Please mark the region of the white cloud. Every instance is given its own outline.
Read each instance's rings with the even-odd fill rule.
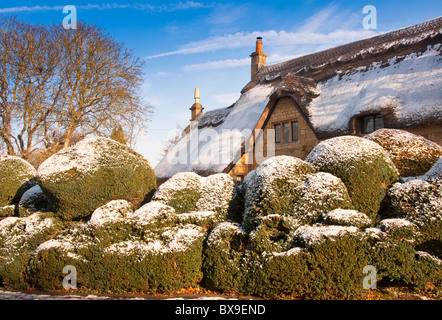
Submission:
[[[63,10],[63,6],[42,6],[36,5],[38,6],[26,6],[14,7],[4,8],[0,8],[0,14],[3,13],[16,13],[20,12],[39,11],[59,10]]]
[[[179,50],[149,57],[151,59],[163,56],[179,54],[187,54],[214,51],[227,48],[232,49],[236,48],[249,47],[255,40],[257,36],[262,36],[265,42],[265,46],[269,49],[267,63],[275,63],[296,58],[302,55],[312,53],[376,35],[376,33],[370,30],[338,30],[327,33],[319,33],[307,31],[301,32],[293,32],[269,30],[264,32],[238,33],[230,35],[211,38],[202,41],[189,43],[186,46]],[[218,70],[245,66],[250,64],[250,57],[240,59],[226,59],[182,66],[182,71],[197,71]]]
[[[249,65],[250,64],[250,60],[249,58],[245,58],[243,59],[228,59],[215,61],[211,61],[204,63],[197,64],[187,65],[183,67],[182,68],[183,71],[196,71],[215,70],[219,70],[223,69],[236,67]]]
[[[330,47],[362,39],[376,35],[374,31],[362,29],[358,30],[345,30],[341,29],[326,33],[321,33],[308,31],[298,32],[293,32],[269,30],[262,32],[256,31],[247,33],[243,32],[221,36],[213,37],[200,41],[191,42],[183,46],[178,50],[145,57],[145,59],[150,59],[180,54],[191,54],[217,51],[223,49],[235,49],[249,47],[255,40],[257,36],[263,36],[266,46],[274,50],[280,47],[292,47],[304,45],[326,46]]]
[[[160,71],[156,73],[155,72],[155,76],[162,77],[168,76],[170,73],[168,72]]]
[[[204,4],[200,2],[190,1],[183,2],[179,2],[174,4],[155,6],[146,3],[124,4],[113,3],[97,4],[75,5],[76,9],[89,10],[100,10],[123,9],[130,9],[142,11],[163,12],[169,12],[185,10],[192,9],[211,8],[215,6],[215,4]],[[62,10],[64,6],[43,6],[38,5],[34,6],[24,6],[4,8],[0,8],[0,13],[17,13],[21,12],[44,11],[57,11]]]
[[[336,7],[332,6],[330,6],[315,14],[306,20],[304,24],[304,25],[297,31],[302,33],[305,32],[316,32],[319,28],[324,26],[335,12]]]

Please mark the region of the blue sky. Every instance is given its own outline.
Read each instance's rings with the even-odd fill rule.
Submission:
[[[264,40],[264,51],[269,55],[268,64],[276,63],[285,60],[429,20],[442,15],[442,1],[368,1],[350,0],[332,1],[306,0],[296,1],[197,1],[153,1],[131,0],[122,1],[102,0],[67,1],[53,0],[1,0],[0,15],[16,15],[22,20],[34,23],[62,23],[65,16],[61,9],[66,5],[74,5],[77,9],[77,19],[102,26],[119,42],[123,43],[146,61],[143,98],[155,107],[155,113],[146,133],[140,135],[136,147],[154,166],[159,162],[162,149],[167,139],[174,131],[177,126],[186,127],[189,122],[194,88],[200,88],[201,102],[206,110],[229,106],[239,98],[240,92],[250,79],[250,53],[254,52],[256,36],[262,36]],[[367,30],[363,28],[363,20],[366,16],[362,9],[367,5],[375,5],[377,13],[377,30]]]

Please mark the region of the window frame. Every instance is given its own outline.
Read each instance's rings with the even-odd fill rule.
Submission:
[[[299,121],[292,121],[290,122],[291,136],[291,142],[298,142],[299,140]],[[296,139],[294,136],[294,132],[295,132],[294,128],[294,124],[296,124]]]
[[[277,123],[273,124],[273,125],[275,133],[275,144],[281,144],[282,142],[281,128],[281,124],[280,123]],[[278,126],[278,130],[277,128]],[[278,133],[279,131],[279,135]]]
[[[282,143],[287,143],[291,142],[290,135],[291,137],[291,133],[290,122],[283,122],[282,125]],[[288,129],[287,136],[286,135],[286,129]]]
[[[379,114],[372,114],[361,116],[361,133],[364,134],[369,134],[385,127],[384,119],[382,115],[382,114],[377,113]],[[373,130],[372,131],[368,130],[367,131],[368,123],[371,122]],[[377,121],[379,124],[379,118],[382,122],[382,126],[377,126]],[[368,119],[369,122],[367,122]]]

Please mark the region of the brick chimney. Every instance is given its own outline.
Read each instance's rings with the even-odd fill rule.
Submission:
[[[194,121],[204,108],[202,106],[199,102],[200,99],[199,88],[196,88],[195,90],[195,94],[194,96],[195,102],[190,109],[191,111],[191,120],[189,121]]]
[[[253,59],[251,59],[251,79],[253,80],[256,76],[259,70],[262,66],[266,66],[266,58],[268,57],[262,50],[263,45],[262,38],[263,37],[257,37],[256,46],[256,51],[249,56]]]

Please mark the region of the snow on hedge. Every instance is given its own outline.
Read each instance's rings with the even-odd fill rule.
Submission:
[[[324,223],[331,225],[354,226],[360,228],[365,228],[371,225],[372,223],[371,219],[363,213],[354,210],[336,209],[326,213],[323,217]]]
[[[114,199],[125,199],[137,207],[144,199],[156,186],[155,174],[148,161],[141,155],[130,148],[111,139],[99,137],[82,140],[72,147],[61,150],[44,161],[37,170],[37,179],[39,184],[48,198],[52,210],[63,219],[70,220],[86,217],[99,207]]]
[[[160,202],[156,201],[151,201],[133,212],[129,217],[130,220],[134,222],[136,226],[143,228],[150,227],[155,227],[169,224],[175,221],[177,216],[175,210],[171,207]]]
[[[104,254],[115,253],[126,255],[136,254],[138,256],[144,257],[150,255],[178,252],[182,252],[188,250],[195,242],[200,240],[205,237],[205,231],[200,227],[190,224],[188,225],[166,228],[160,233],[148,233],[147,236],[142,239],[125,240],[111,245],[105,248],[103,252]]]
[[[398,170],[400,175],[404,177],[421,175],[428,171],[442,156],[442,147],[434,142],[404,130],[396,129],[380,129],[364,137],[375,142],[382,146],[387,152]]]
[[[174,208],[177,214],[196,212],[205,212],[209,211],[216,212],[218,221],[226,218],[231,211],[235,209],[237,198],[237,191],[236,186],[232,178],[227,174],[217,174],[206,177],[202,177],[195,173],[191,172],[182,172],[173,176],[161,185],[153,195],[152,201],[160,202]]]
[[[37,172],[31,164],[19,157],[13,156],[6,156],[4,157],[0,156],[0,207],[18,203],[23,193],[28,189],[35,185],[34,179]]]
[[[133,211],[133,205],[125,200],[113,200],[105,205],[100,207],[94,211],[90,219],[86,224],[87,226],[98,227],[107,224],[119,223],[123,223],[127,221]]]
[[[306,162],[311,163],[317,170],[330,173],[340,178],[347,188],[355,209],[366,214],[373,219],[377,213],[381,202],[384,197],[388,187],[398,180],[398,172],[386,151],[378,144],[370,140],[354,136],[342,136],[323,141],[316,146],[306,158]]]
[[[329,226],[319,225],[309,226],[311,225],[306,225],[300,227],[296,230],[294,235],[296,243],[306,247],[310,247],[318,244],[328,239],[332,238],[338,238],[344,235],[349,234],[355,234],[360,232],[359,228],[351,226],[337,226],[333,225]]]
[[[314,167],[298,158],[287,156],[277,156],[266,160],[255,170],[249,173],[246,177],[243,184],[244,204],[243,220],[248,228],[253,227],[254,219],[274,213],[285,215],[293,215],[294,204],[299,198],[301,192],[299,188],[308,174],[315,173]]]

